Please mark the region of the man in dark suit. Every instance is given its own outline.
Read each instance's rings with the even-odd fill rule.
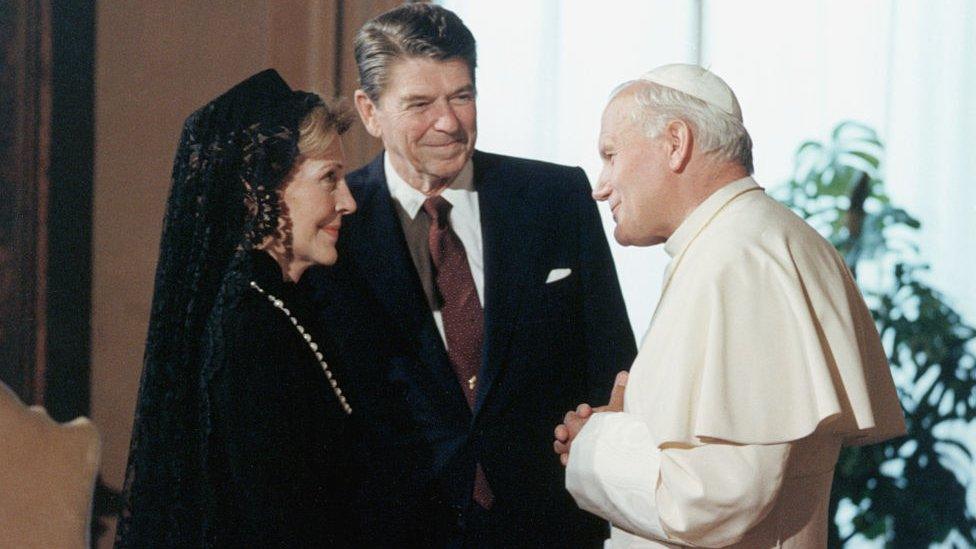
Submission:
[[[583,170],[476,151],[475,40],[458,16],[438,5],[406,4],[369,21],[358,33],[355,51],[362,85],[354,100],[368,132],[384,141],[385,152],[346,179],[358,205],[358,215],[347,217],[339,241],[340,259],[335,268],[309,277],[319,299],[321,325],[338,347],[351,402],[366,432],[362,465],[367,479],[357,500],[367,543],[449,546],[534,547],[597,546],[607,537],[606,524],[579,510],[564,489],[560,464],[551,454],[551,435],[563,412],[581,402],[606,403],[616,372],[628,368],[636,351],[609,249],[587,179]]]

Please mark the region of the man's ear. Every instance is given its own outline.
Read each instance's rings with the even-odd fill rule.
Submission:
[[[357,89],[354,94],[354,102],[358,113],[366,129],[372,137],[382,138],[382,132],[376,116],[377,107],[362,89]]]
[[[663,133],[667,147],[669,167],[672,171],[679,173],[684,170],[691,158],[694,145],[694,137],[690,127],[684,120],[671,120],[667,125]]]

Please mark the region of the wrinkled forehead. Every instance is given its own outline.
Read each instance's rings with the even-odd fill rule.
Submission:
[[[390,67],[386,84],[380,97],[397,97],[443,93],[450,93],[465,89],[474,91],[474,85],[469,64],[463,59],[458,57],[441,60],[418,56],[398,58]]]

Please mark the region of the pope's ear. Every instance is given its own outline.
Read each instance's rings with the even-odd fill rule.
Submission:
[[[670,169],[675,172],[682,172],[687,165],[691,158],[692,152],[694,145],[694,137],[690,127],[685,121],[676,119],[669,122],[666,126],[663,135],[667,144],[668,160]]]
[[[382,138],[382,132],[380,127],[376,118],[377,107],[369,97],[362,89],[357,89],[354,94],[354,102],[358,113],[366,129],[373,137]]]

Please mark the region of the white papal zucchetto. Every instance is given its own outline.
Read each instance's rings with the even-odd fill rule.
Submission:
[[[687,64],[668,64],[656,68],[642,75],[640,79],[678,90],[703,101],[734,117],[739,121],[743,121],[740,105],[734,93],[725,81],[706,69],[697,65]]]

